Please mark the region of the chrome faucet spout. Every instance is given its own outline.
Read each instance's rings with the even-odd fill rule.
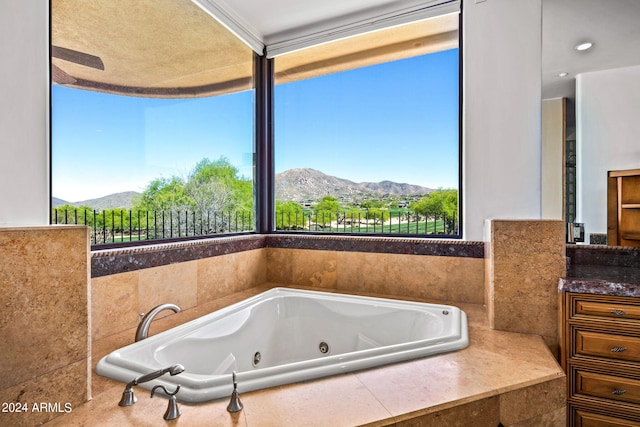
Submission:
[[[136,342],[144,339],[148,337],[149,329],[151,323],[158,314],[162,311],[167,310],[171,310],[177,313],[181,311],[180,307],[174,304],[162,304],[155,307],[147,313],[141,319],[136,332],[135,340]]]

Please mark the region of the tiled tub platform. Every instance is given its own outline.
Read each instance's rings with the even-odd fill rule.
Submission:
[[[245,410],[233,416],[226,411],[227,399],[196,405],[179,404],[183,415],[167,425],[196,426],[202,425],[235,426],[471,426],[561,426],[565,425],[565,375],[540,336],[497,331],[489,329],[484,306],[472,304],[456,304],[468,313],[470,346],[461,351],[300,383],[247,393],[240,393]],[[140,426],[165,425],[162,417],[168,402],[162,398],[150,399],[147,390],[137,389],[138,403],[125,409],[117,406],[124,384],[93,375],[93,400],[51,421],[48,426],[94,426],[99,425]],[[154,321],[151,334],[169,328],[278,285],[266,284]],[[132,341],[134,334],[133,330],[93,342],[93,366],[105,354]]]

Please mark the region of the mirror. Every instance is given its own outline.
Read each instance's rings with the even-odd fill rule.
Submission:
[[[612,227],[607,221],[607,184],[609,171],[640,169],[640,65],[640,0],[542,0],[542,67],[543,133],[542,195],[543,217],[584,224],[584,243],[601,244],[607,243],[607,230]],[[592,42],[591,48],[584,50],[575,49],[582,42]],[[636,209],[638,218],[635,227],[640,228],[640,209]],[[575,175],[572,174],[571,163],[575,159]]]

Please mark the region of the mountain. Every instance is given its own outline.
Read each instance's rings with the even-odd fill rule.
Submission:
[[[313,169],[306,168],[302,169],[293,169],[277,174],[275,178],[276,195],[281,200],[301,202],[316,201],[325,196],[329,195],[341,200],[355,200],[368,196],[375,196],[392,195],[396,196],[425,195],[433,191],[433,189],[411,184],[391,182],[387,180],[375,183],[369,182],[356,183],[348,180],[328,175]],[[87,206],[97,210],[114,209],[118,208],[131,209],[133,205],[133,199],[141,194],[137,192],[130,191],[108,195],[100,198],[74,202],[69,202],[53,197],[52,202],[54,208],[67,204],[78,207]]]
[[[87,206],[97,210],[114,209],[118,208],[131,209],[133,206],[133,199],[141,194],[140,193],[132,191],[118,193],[112,194],[99,198],[75,202],[69,202],[53,197],[52,200],[52,204],[54,208],[67,204],[78,207]]]
[[[280,200],[290,200],[299,202],[319,199],[327,195],[342,199],[353,199],[368,195],[425,195],[430,193],[433,189],[411,184],[382,181],[377,183],[367,182],[357,183],[344,179],[328,175],[316,170],[308,168],[301,169],[291,169],[275,175],[275,193]]]

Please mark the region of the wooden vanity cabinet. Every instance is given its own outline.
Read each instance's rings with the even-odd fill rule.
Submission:
[[[567,373],[568,395],[568,425],[586,427],[640,426],[640,298],[562,292],[561,297],[563,311],[561,333],[563,342],[561,346],[561,362]]]
[[[620,246],[640,246],[640,169],[632,169],[634,170],[608,171],[607,224],[607,241],[609,245]]]

